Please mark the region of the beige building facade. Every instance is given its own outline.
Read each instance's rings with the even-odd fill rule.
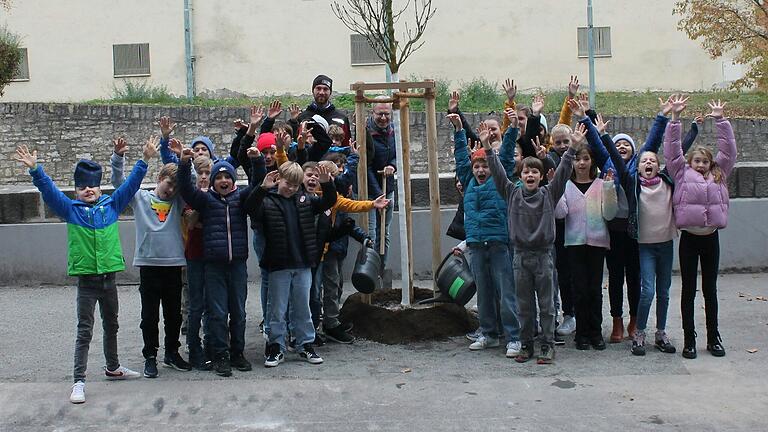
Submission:
[[[26,74],[8,86],[3,101],[71,102],[111,97],[114,87],[122,87],[127,79],[166,87],[172,94],[185,95],[187,87],[184,34],[184,1],[119,0],[14,1],[10,10],[0,10],[0,22],[21,36],[26,55]],[[333,77],[336,92],[348,92],[351,81],[384,81],[384,65],[352,65],[367,62],[365,52],[352,53],[350,32],[332,13],[329,0],[190,0],[195,89],[197,94],[225,89],[249,95],[309,93],[312,78],[321,72]],[[523,89],[564,87],[570,74],[577,74],[587,83],[588,60],[584,56],[584,32],[578,29],[586,26],[586,0],[432,0],[437,11],[424,36],[425,45],[404,64],[400,75],[448,79],[458,88],[459,83],[481,76],[495,83],[512,76]],[[674,0],[594,0],[594,19],[598,41],[596,65],[597,90],[708,90],[740,77],[741,71],[726,59],[711,59],[699,45],[677,29],[677,17],[672,15]]]

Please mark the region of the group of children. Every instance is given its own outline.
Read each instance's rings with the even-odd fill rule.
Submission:
[[[523,363],[535,357],[540,365],[554,362],[554,345],[565,343],[561,337],[575,332],[574,340],[577,350],[606,349],[602,331],[602,285],[604,264],[607,259],[610,283],[619,286],[610,290],[613,325],[610,343],[624,340],[622,312],[624,278],[626,274],[630,310],[629,335],[632,355],[646,354],[646,333],[652,300],[656,296],[656,328],[653,345],[664,354],[677,352],[666,331],[673,258],[673,241],[680,230],[679,256],[682,281],[683,358],[697,357],[694,306],[698,266],[700,261],[706,312],[707,350],[717,358],[726,355],[718,329],[716,287],[719,258],[718,230],[727,226],[728,202],[727,178],[737,160],[735,138],[720,101],[711,101],[708,117],[714,119],[718,137],[716,157],[706,147],[692,146],[703,118],[698,116],[684,140],[680,118],[688,99],[676,94],[662,101],[646,143],[638,150],[629,134],[608,135],[606,121],[591,108],[585,95],[578,96],[578,79],[572,76],[558,124],[549,131],[542,113],[544,98],[535,96],[530,107],[517,105],[515,83],[509,80],[503,85],[508,97],[503,119],[492,116],[481,123],[475,135],[459,110],[459,94],[452,94],[447,118],[454,127],[457,185],[464,198],[447,234],[462,240],[453,253],[466,255],[477,287],[478,330],[466,336],[471,340],[470,351],[500,346],[502,336],[506,338],[506,356]],[[658,153],[663,141],[666,167],[662,170]],[[561,324],[556,324],[560,306],[564,315]],[[536,336],[541,344],[537,354],[534,345]],[[576,128],[571,128],[571,117],[576,119]]]
[[[293,105],[290,122],[276,121],[283,109],[277,100],[265,110],[253,107],[249,122],[235,120],[236,133],[228,157],[217,159],[212,140],[201,135],[186,147],[172,136],[175,125],[167,116],[160,119],[160,138],[149,138],[128,177],[124,175],[128,145],[121,137],[114,141],[111,163],[112,196],[101,193],[102,167],[93,161],[80,160],[74,169],[75,200],[63,194],[37,163],[37,153],[21,145],[15,158],[27,167],[45,202],[68,224],[68,275],[77,276],[77,334],[71,403],[85,402],[85,373],[96,302],[100,307],[104,330],[105,374],[110,380],[142,376],[119,364],[117,353],[118,306],[115,273],[125,269],[117,223],[118,215],[129,205],[134,210],[136,235],[133,264],[139,267],[144,366],[143,377],[158,377],[159,313],[162,305],[165,340],[163,365],[182,371],[211,370],[223,377],[253,368],[245,356],[248,239],[249,217],[254,251],[259,259],[266,367],[278,367],[289,350],[313,365],[324,362],[313,348],[324,343],[320,333],[339,343],[352,343],[349,325],[339,320],[343,264],[349,235],[369,247],[374,242],[346,214],[387,208],[389,200],[383,195],[371,201],[353,201],[358,157],[355,142],[348,142],[349,130],[316,114],[308,118]],[[735,136],[719,102],[710,104],[718,135],[718,156],[699,146],[684,154],[695,138],[696,126],[683,143],[680,119],[688,99],[677,95],[660,102],[660,110],[645,144],[638,152],[628,134],[607,135],[606,124],[583,97],[577,98],[578,80],[572,77],[558,124],[548,131],[540,95],[528,107],[516,105],[516,86],[509,80],[503,85],[508,97],[503,118],[490,117],[474,133],[458,109],[459,94],[452,94],[447,120],[453,125],[457,179],[464,198],[450,231],[465,242],[454,253],[466,255],[476,284],[480,327],[469,348],[474,351],[495,347],[506,337],[506,356],[524,363],[535,356],[540,364],[553,363],[555,343],[574,331],[577,349],[606,349],[602,333],[602,276],[605,257],[615,253],[628,258],[623,267],[638,267],[641,278],[639,295],[630,296],[632,354],[645,354],[645,335],[652,298],[657,295],[655,346],[664,353],[676,352],[665,331],[671,276],[673,238],[680,229],[684,358],[696,357],[693,302],[700,259],[706,308],[707,348],[715,356],[725,355],[717,325],[718,229],[726,227],[728,204],[726,180],[736,160]],[[187,362],[179,355],[183,267],[188,280]],[[153,191],[139,189],[149,163],[159,152],[163,162]],[[610,341],[624,338],[620,312]],[[249,186],[237,185],[237,168],[243,166]],[[657,153],[663,140],[667,166],[662,171]],[[312,88],[332,86],[322,74]],[[537,355],[533,342],[537,335],[541,345]],[[562,307],[564,321],[557,323],[558,309]]]

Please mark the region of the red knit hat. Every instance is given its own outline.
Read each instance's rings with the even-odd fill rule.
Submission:
[[[477,160],[487,160],[487,157],[486,152],[484,148],[480,148],[480,149],[474,151],[471,156],[471,162],[473,163]]]
[[[270,147],[274,149],[276,148],[276,139],[274,134],[270,132],[266,132],[259,135],[257,142],[257,149],[261,152]]]

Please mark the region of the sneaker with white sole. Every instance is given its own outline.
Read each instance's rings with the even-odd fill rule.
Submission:
[[[569,315],[564,315],[562,323],[558,326],[556,331],[558,335],[565,336],[570,335],[575,331],[576,327],[576,322],[574,317]]]
[[[104,369],[107,379],[112,380],[120,380],[138,378],[142,375],[140,373],[127,368],[122,366],[119,367],[113,371],[110,371],[105,365]]]
[[[479,327],[474,331],[466,334],[466,338],[471,341],[474,342],[480,337],[482,336],[482,333]]]
[[[85,402],[85,391],[84,393],[85,381],[77,381],[72,385],[72,389],[70,397],[70,402],[74,404],[80,404]]]
[[[488,348],[493,348],[499,346],[499,341],[497,338],[493,338],[484,336],[480,336],[476,341],[469,345],[469,350],[482,350]]]
[[[508,342],[506,346],[506,357],[511,358],[513,358],[520,354],[521,346],[521,342],[519,341],[511,341],[513,342]]]
[[[300,358],[312,364],[321,364],[324,360],[317,354],[315,352],[312,344],[304,344],[303,349],[298,352]]]
[[[284,359],[284,355],[281,350],[280,345],[276,343],[268,344],[265,349],[265,359],[264,366],[269,368],[273,367],[277,367]]]

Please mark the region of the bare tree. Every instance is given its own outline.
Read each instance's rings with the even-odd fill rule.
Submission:
[[[393,0],[346,0],[346,5],[341,5],[335,1],[331,5],[334,15],[341,20],[344,25],[355,33],[366,37],[377,56],[388,65],[392,74],[397,74],[400,67],[411,54],[423,46],[424,42],[422,38],[428,22],[433,16],[436,10],[432,6],[432,0],[408,0],[401,9],[393,12]],[[413,9],[415,21],[412,25],[405,21],[403,35],[406,42],[401,45],[395,36],[395,27],[409,7],[413,1]]]

